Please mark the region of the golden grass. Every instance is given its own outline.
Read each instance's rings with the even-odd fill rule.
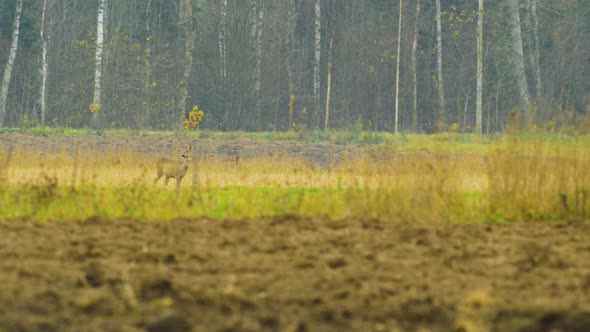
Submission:
[[[433,140],[427,149],[395,149],[391,147],[367,148],[361,155],[345,156],[341,162],[319,166],[288,156],[261,156],[250,158],[200,158],[196,160],[183,181],[179,192],[175,192],[174,178],[166,189],[162,180],[154,186],[156,155],[139,154],[132,151],[107,152],[91,151],[45,153],[41,151],[0,151],[0,195],[4,203],[0,208],[0,217],[28,217],[40,219],[69,219],[99,215],[111,218],[122,217],[157,219],[197,216],[209,216],[217,218],[237,218],[284,214],[325,215],[335,218],[352,217],[387,219],[478,221],[586,219],[590,214],[590,176],[587,171],[590,154],[584,139],[553,140],[541,139],[504,138],[489,142],[482,142],[480,148],[464,152],[438,147],[439,141]]]
[[[213,188],[234,187],[272,187],[289,188],[293,187],[331,189],[348,188],[378,189],[385,185],[390,189],[406,190],[432,187],[433,182],[444,180],[446,187],[454,191],[484,191],[487,186],[487,176],[482,157],[471,155],[445,155],[439,156],[429,153],[405,153],[397,155],[372,156],[368,154],[356,157],[355,161],[346,161],[328,169],[295,158],[285,157],[268,158],[262,157],[245,160],[210,159],[197,161],[197,175],[201,186]],[[158,156],[147,156],[135,154],[129,151],[117,153],[103,153],[96,151],[83,152],[76,156],[64,152],[48,154],[28,151],[24,152],[18,151],[12,153],[9,166],[5,168],[3,183],[10,185],[23,185],[32,183],[45,176],[55,179],[62,185],[89,185],[104,187],[117,187],[133,185],[151,185],[155,175],[155,166]],[[181,187],[192,187],[192,178],[196,174],[193,166],[183,180]],[[157,186],[163,187],[163,179]]]

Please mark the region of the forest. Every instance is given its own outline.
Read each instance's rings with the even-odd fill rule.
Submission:
[[[590,7],[587,0],[469,0],[219,0],[0,0],[0,123],[5,127],[126,128],[144,130],[172,130],[184,127],[229,131],[275,131],[355,128],[370,131],[431,133],[452,131],[459,132],[494,133],[510,129],[514,124],[568,132],[585,130],[590,103]],[[200,116],[188,122],[193,109]]]

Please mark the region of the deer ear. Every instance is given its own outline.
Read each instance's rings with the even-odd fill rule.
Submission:
[[[189,144],[188,149],[190,151],[192,151],[193,147],[192,148],[192,144]]]

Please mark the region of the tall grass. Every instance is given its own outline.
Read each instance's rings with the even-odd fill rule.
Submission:
[[[132,151],[105,152],[71,148],[62,152],[48,153],[41,151],[0,151],[0,218],[23,217],[42,220],[76,219],[96,216],[108,218],[167,219],[201,216],[216,218],[237,218],[294,214],[310,216],[328,216],[335,219],[351,217],[416,221],[500,221],[523,220],[541,221],[586,219],[590,214],[590,177],[586,171],[590,157],[587,138],[539,137],[507,137],[474,143],[469,150],[456,149],[453,140],[470,140],[472,136],[419,136],[424,141],[421,148],[409,149],[390,144],[365,149],[353,155],[334,156],[329,164],[319,166],[287,155],[257,156],[248,159],[198,156],[178,191],[173,186],[153,185],[156,160],[162,156],[136,153]]]
[[[525,139],[510,138],[494,147],[488,157],[488,178],[490,183],[488,205],[488,215],[493,218],[512,220],[516,219],[529,220],[558,220],[587,219],[590,215],[589,197],[590,179],[588,172],[590,157],[590,146],[587,138],[539,137]]]

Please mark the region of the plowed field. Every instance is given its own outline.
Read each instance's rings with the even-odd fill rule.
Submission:
[[[529,223],[496,224],[406,223],[402,221],[350,220],[334,221],[287,216],[282,218],[223,221],[202,219],[161,222],[132,220],[89,220],[45,223],[23,220],[0,221],[0,331],[455,331],[590,331],[590,224],[584,222],[554,225]]]

